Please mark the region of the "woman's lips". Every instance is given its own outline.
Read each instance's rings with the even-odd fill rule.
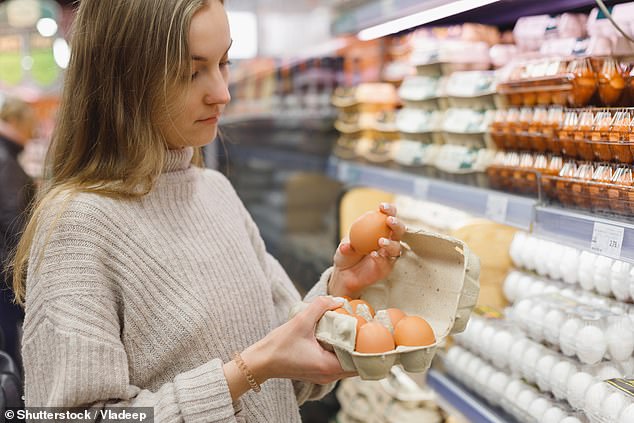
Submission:
[[[220,115],[216,115],[205,119],[198,120],[197,122],[203,123],[206,124],[215,124],[218,122],[219,116]]]

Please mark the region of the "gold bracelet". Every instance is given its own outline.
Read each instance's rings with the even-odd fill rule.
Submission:
[[[234,360],[236,364],[247,380],[252,390],[257,393],[261,391],[261,388],[259,384],[255,379],[252,373],[242,358],[239,352],[234,352]]]

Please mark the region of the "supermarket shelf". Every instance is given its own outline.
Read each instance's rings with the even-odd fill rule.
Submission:
[[[439,371],[434,369],[430,369],[427,374],[427,383],[439,396],[446,403],[465,417],[471,423],[510,423],[515,421],[513,418],[499,410],[495,410],[487,405],[485,400],[475,395],[447,376]]]
[[[573,211],[551,207],[537,206],[535,214],[535,221],[533,227],[533,231],[536,235],[578,248],[595,252],[604,255],[634,263],[634,227],[632,223],[604,218],[593,215],[587,215]]]
[[[534,218],[534,210],[537,200],[486,189],[427,178],[421,176],[384,168],[340,160],[331,156],[328,165],[328,171],[330,176],[350,185],[364,185],[437,203],[452,207],[505,224],[529,231]]]
[[[221,117],[220,126],[257,125],[262,125],[276,128],[293,129],[309,129],[330,131],[333,127],[333,123],[336,117],[336,111],[332,110],[326,111],[310,111],[299,110],[295,111],[274,112],[268,111],[232,114]]]
[[[289,170],[305,171],[324,172],[328,164],[328,157],[297,151],[292,151],[281,148],[244,146],[240,145],[230,145],[228,149],[231,160],[240,163],[253,163],[258,162],[266,166]]]

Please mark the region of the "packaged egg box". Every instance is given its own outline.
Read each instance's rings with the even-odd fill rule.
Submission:
[[[559,204],[569,208],[576,208],[613,215],[630,216],[634,213],[634,180],[632,167],[628,165],[613,165],[604,163],[578,162],[571,160],[564,163],[558,176],[542,175],[541,185],[545,201]]]
[[[437,100],[446,96],[445,91],[445,86],[447,82],[447,78],[438,76],[426,76],[416,75],[405,78],[398,90],[398,96],[407,106],[419,108],[425,110],[436,110],[440,105]]]
[[[627,262],[597,255],[588,251],[581,251],[575,248],[561,245],[551,241],[541,239],[524,232],[517,231],[511,243],[509,253],[515,266],[536,272],[539,276],[547,276],[555,280],[561,280],[570,285],[579,287],[586,291],[595,291],[602,296],[612,296],[620,302],[630,302],[634,296],[634,273],[633,266]],[[515,295],[512,291],[517,283],[515,274],[509,274],[508,283],[510,289],[508,299],[513,302]],[[625,305],[612,302],[606,299],[604,304],[610,308]],[[599,299],[591,296],[594,302]]]
[[[436,177],[433,164],[440,150],[441,146],[436,144],[431,144],[411,139],[401,139],[394,145],[392,152],[392,160],[399,165],[409,167],[415,167],[421,169],[423,175],[431,177]]]
[[[596,364],[604,359],[619,361],[629,360],[634,350],[634,327],[630,318],[627,314],[618,314],[608,309],[582,303],[572,298],[554,294],[547,294],[523,299],[511,307],[510,318],[533,339],[539,342],[545,342],[560,349],[564,355],[571,356],[576,355],[581,362],[587,364]]]
[[[506,320],[502,317],[483,317],[476,309],[463,332],[454,336],[454,340],[460,345],[484,358],[497,367],[504,370],[508,365],[508,350],[519,334],[517,330]]]
[[[618,163],[631,163],[633,158],[634,142],[634,135],[632,135],[632,108],[613,109],[589,108],[580,110],[566,109],[560,127],[556,129],[557,141],[564,157],[581,160],[596,161],[606,161]]]
[[[359,134],[348,134],[342,133],[337,139],[333,147],[333,154],[337,157],[344,160],[351,160],[356,158],[356,146],[359,141]]]
[[[501,407],[521,422],[542,423],[555,423],[562,422],[566,418],[583,418],[564,403],[547,394],[540,392],[520,378],[509,376],[505,371],[488,364],[475,355],[458,346],[454,346],[443,356],[445,368],[455,378],[481,395],[492,405]],[[568,420],[572,423],[576,420]]]
[[[518,108],[514,107],[496,110],[489,127],[489,132],[494,143],[501,150],[533,151],[543,153],[560,154],[561,150],[556,135],[563,123],[564,117],[564,108],[557,106],[553,107],[526,107]]]
[[[629,423],[634,421],[634,381],[630,379],[620,378],[597,382],[588,387],[584,395],[583,410],[591,423]]]
[[[396,132],[398,129],[396,125],[396,115],[394,111],[389,110],[374,112],[366,112],[362,113],[343,111],[339,112],[338,117],[334,124],[335,127],[339,132],[349,134],[357,133],[361,131]]]
[[[408,139],[417,140],[429,143],[433,142],[440,144],[444,142],[442,138],[436,135],[440,132],[444,118],[443,112],[437,111],[428,111],[421,109],[406,107],[399,110],[396,114],[395,124],[402,137]]]
[[[383,164],[391,161],[393,155],[392,151],[395,147],[397,142],[399,141],[399,137],[397,133],[376,133],[378,132],[368,133],[364,132],[355,145],[355,155],[357,159],[362,159],[373,164]]]
[[[397,346],[394,350],[383,353],[360,353],[356,351],[357,331],[357,319],[351,316],[329,311],[321,318],[316,328],[316,337],[326,348],[334,350],[344,370],[357,372],[362,379],[375,380],[385,378],[393,365],[400,364],[408,372],[422,372],[428,369],[437,347],[449,334],[463,331],[476,302],[479,291],[479,260],[462,241],[443,235],[422,231],[408,232],[402,238],[404,245],[403,253],[386,279],[365,289],[360,297],[376,311],[374,319],[366,315],[370,321],[377,321],[392,333],[393,329],[386,308],[397,308],[409,315],[420,316],[428,322],[434,333],[436,342],[430,345],[417,347]],[[300,311],[306,304],[300,302],[291,312],[291,316]]]
[[[501,82],[497,87],[498,92],[506,96],[508,103],[512,106],[558,105],[562,106],[583,107],[588,105],[607,106],[621,106],[629,104],[632,93],[631,87],[632,79],[627,63],[621,63],[619,59],[614,57],[574,57],[572,58],[545,58],[518,63],[508,74],[507,80]]]
[[[595,382],[631,374],[634,369],[634,359],[624,363],[604,362],[593,365],[587,365],[568,357],[526,337],[523,333],[515,330],[505,320],[479,318],[476,314],[470,320],[466,330],[455,338],[457,343],[478,355],[492,366],[506,375],[520,379],[537,386],[541,392],[551,393],[557,401],[567,401],[573,409],[580,410],[583,405],[585,390]]]
[[[449,106],[455,108],[467,108],[479,110],[493,109],[505,106],[496,92],[496,73],[493,71],[468,71],[466,72],[454,72],[448,78],[446,83],[445,94],[447,95]]]
[[[540,175],[554,171],[558,172],[563,163],[561,157],[557,156],[548,156],[544,154],[522,153],[498,151],[494,157],[491,163],[486,169],[490,185],[492,188],[525,195],[538,196],[540,184]]]
[[[352,112],[374,112],[382,110],[393,110],[398,106],[399,102],[395,87],[389,83],[362,83],[353,87],[346,87],[340,86],[336,88],[331,99],[332,104],[341,110]]]
[[[423,400],[402,400],[394,396],[398,392],[393,392],[392,385],[387,384],[387,380],[394,381],[394,377],[390,374],[390,378],[379,381],[363,381],[357,378],[349,378],[342,381],[337,390],[336,395],[343,410],[348,416],[363,423],[416,423],[421,422],[438,423],[442,421],[441,410],[432,400],[436,398],[433,392],[421,389],[418,385],[406,376],[410,384],[414,384],[419,394],[419,398],[425,396]]]

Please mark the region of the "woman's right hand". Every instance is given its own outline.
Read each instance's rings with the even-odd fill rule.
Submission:
[[[246,349],[242,354],[243,359],[252,370],[257,381],[261,383],[270,378],[286,378],[320,384],[325,384],[333,382],[345,377],[355,376],[357,372],[347,372],[343,370],[335,354],[324,349],[315,338],[315,328],[318,321],[326,311],[340,307],[341,303],[326,297],[318,297],[309,306],[286,323],[275,329],[264,338]]]

